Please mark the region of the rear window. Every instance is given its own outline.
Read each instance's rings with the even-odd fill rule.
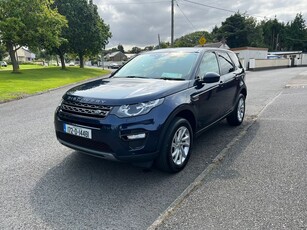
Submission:
[[[218,59],[219,59],[221,75],[225,75],[225,74],[233,72],[235,69],[234,65],[232,61],[228,55],[227,54],[227,53],[222,52],[218,52]]]
[[[228,53],[236,68],[237,69],[238,68],[242,68],[241,64],[236,54],[232,52],[228,52]]]

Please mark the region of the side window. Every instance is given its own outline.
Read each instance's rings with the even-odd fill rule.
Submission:
[[[206,52],[203,57],[202,60],[201,64],[200,64],[198,76],[201,77],[203,77],[206,73],[211,72],[219,73],[219,68],[217,59],[215,53],[211,52]]]
[[[228,52],[228,54],[232,60],[236,68],[242,68],[241,64],[236,54],[232,52]]]
[[[232,62],[232,61],[228,55],[226,54],[228,53],[219,52],[218,54],[219,64],[220,62],[221,75],[223,75],[234,71],[235,70],[234,65]]]

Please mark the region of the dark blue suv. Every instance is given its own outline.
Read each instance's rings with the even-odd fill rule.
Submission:
[[[177,172],[184,168],[190,156],[194,138],[219,121],[226,118],[230,125],[240,125],[244,119],[247,91],[245,83],[245,72],[235,54],[227,49],[199,48],[178,48],[157,50],[140,54],[127,63],[108,78],[98,80],[80,85],[70,90],[64,95],[61,103],[55,113],[55,123],[56,135],[60,143],[73,149],[98,157],[149,166],[153,163],[161,169],[170,172]]]

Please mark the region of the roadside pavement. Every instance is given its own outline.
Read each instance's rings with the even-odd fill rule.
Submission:
[[[174,206],[163,214],[149,229],[284,229],[307,229],[307,83],[301,82],[306,80],[306,76],[298,76],[261,112],[253,124],[246,132],[244,136],[227,150],[227,155],[220,165],[210,173],[189,193]]]

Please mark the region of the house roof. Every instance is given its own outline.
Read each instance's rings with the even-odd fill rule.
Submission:
[[[111,57],[109,58],[114,57],[119,54],[124,55],[126,55],[120,51],[116,51],[116,52],[111,53],[105,56]]]
[[[109,57],[113,57],[116,56],[116,55],[122,53],[119,51],[115,52],[111,53],[110,52]]]
[[[126,54],[127,58],[131,58],[137,55],[138,54],[132,53],[126,53],[125,56]]]
[[[124,57],[127,57],[127,55],[120,51],[115,51],[117,52],[110,53],[105,55],[104,57],[107,58],[112,58],[118,55],[120,55]]]
[[[301,51],[278,51],[276,52],[269,52],[269,54],[274,55],[289,55],[296,54],[300,54],[303,52]]]

